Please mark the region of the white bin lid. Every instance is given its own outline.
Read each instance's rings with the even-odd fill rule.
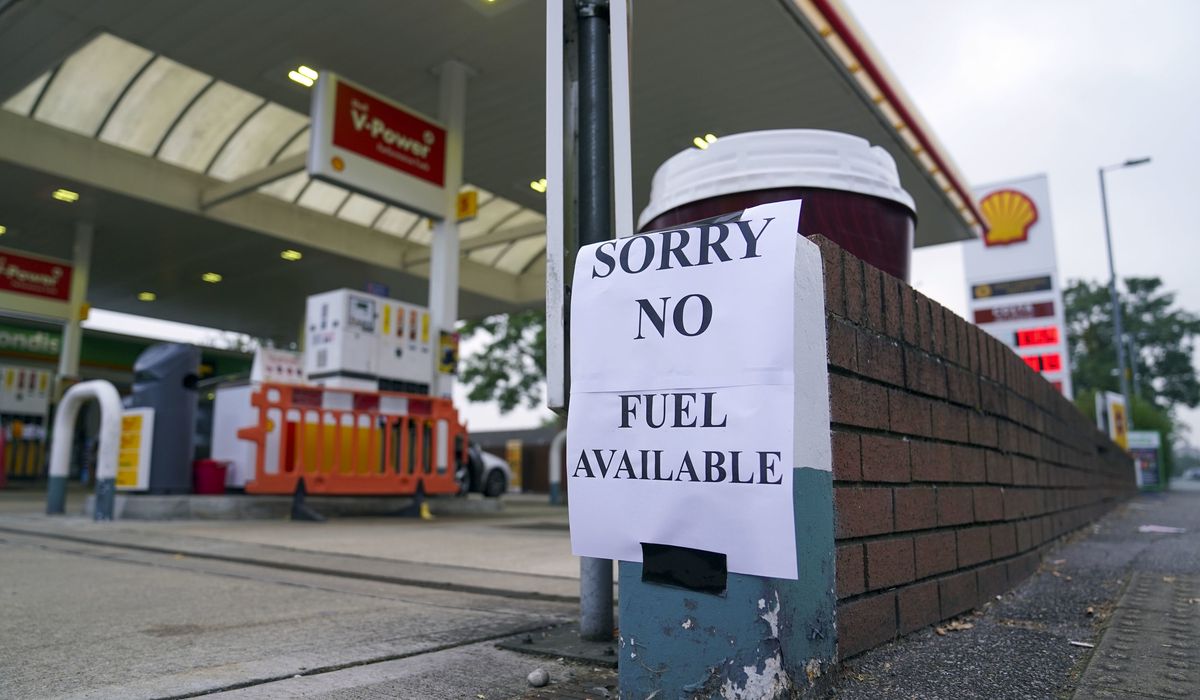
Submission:
[[[752,132],[722,137],[705,149],[690,148],[671,157],[659,167],[652,179],[650,201],[639,217],[638,229],[658,216],[679,206],[718,196],[767,189],[796,187],[829,189],[865,194],[897,202],[916,214],[914,200],[901,186],[895,162],[888,152],[856,136],[833,131],[806,129],[788,129]]]

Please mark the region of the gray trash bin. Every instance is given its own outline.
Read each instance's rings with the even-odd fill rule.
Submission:
[[[134,381],[129,403],[131,408],[147,407],[155,409],[149,485],[149,493],[190,493],[192,489],[192,467],[195,423],[198,403],[197,383],[201,356],[200,350],[194,346],[181,344],[159,344],[147,348],[137,359],[134,365]]]

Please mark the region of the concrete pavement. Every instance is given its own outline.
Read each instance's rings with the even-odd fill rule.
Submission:
[[[578,571],[566,540],[565,511],[518,499],[505,513],[457,520],[343,520],[320,524],[280,522],[196,523],[94,522],[81,518],[49,518],[28,507],[13,507],[0,501],[0,636],[0,697],[77,698],[185,697],[218,692],[237,697],[512,697],[528,690],[525,677],[536,666],[547,666],[557,683],[604,683],[613,673],[497,650],[493,640],[567,621],[577,613]]]
[[[209,694],[233,698],[600,698],[615,685],[614,671],[518,654],[496,648],[497,640],[569,620],[577,616],[578,566],[569,552],[564,510],[547,507],[538,499],[511,499],[503,513],[433,520],[343,519],[321,524],[278,522],[122,522],[98,524],[82,518],[50,518],[0,499],[0,640],[0,697],[76,698],[187,697]],[[923,630],[850,660],[830,693],[837,698],[1175,698],[1200,696],[1195,660],[1200,652],[1200,490],[1187,483],[1171,495],[1143,495],[1052,549],[1038,574],[955,626]],[[549,669],[554,683],[547,689],[528,689],[524,676],[537,665]],[[1181,534],[1139,533],[1140,525],[1181,527]]]

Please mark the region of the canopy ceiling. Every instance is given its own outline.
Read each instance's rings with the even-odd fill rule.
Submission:
[[[198,203],[205,191],[307,151],[309,90],[285,77],[299,64],[335,71],[424,113],[437,113],[436,66],[453,57],[475,69],[468,91],[465,177],[480,194],[479,218],[463,224],[462,313],[475,315],[539,303],[543,290],[545,231],[541,195],[528,185],[543,175],[544,8],[535,0],[459,0],[390,4],[353,0],[332,4],[318,0],[105,0],[43,0],[0,4],[0,222],[10,230],[0,244],[67,258],[73,221],[89,217],[97,226],[96,266],[89,298],[95,306],[215,326],[288,341],[299,327],[304,295],[337,286],[361,287],[366,280],[389,283],[394,295],[424,304],[431,227],[417,215],[295,172],[234,201],[205,208]],[[970,237],[976,214],[950,161],[841,9],[826,0],[659,0],[634,6],[632,94],[635,212],[645,205],[654,168],[702,134],[793,127],[831,128],[859,135],[891,151],[918,209],[917,246]],[[59,186],[83,192],[79,203],[64,206],[47,195]],[[302,249],[306,257],[296,264],[279,260],[281,248]],[[199,281],[204,271],[219,271],[224,280],[216,286]],[[138,303],[137,292],[152,287],[158,301]]]

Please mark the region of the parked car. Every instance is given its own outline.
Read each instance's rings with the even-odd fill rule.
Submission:
[[[464,485],[463,493],[474,492],[481,493],[486,497],[495,498],[506,492],[512,480],[512,473],[509,465],[504,459],[482,450],[478,444],[471,442],[468,447],[468,461],[465,467],[460,467],[459,481]]]
[[[1200,468],[1191,468],[1186,470],[1183,474],[1183,478],[1190,480],[1200,480]]]

